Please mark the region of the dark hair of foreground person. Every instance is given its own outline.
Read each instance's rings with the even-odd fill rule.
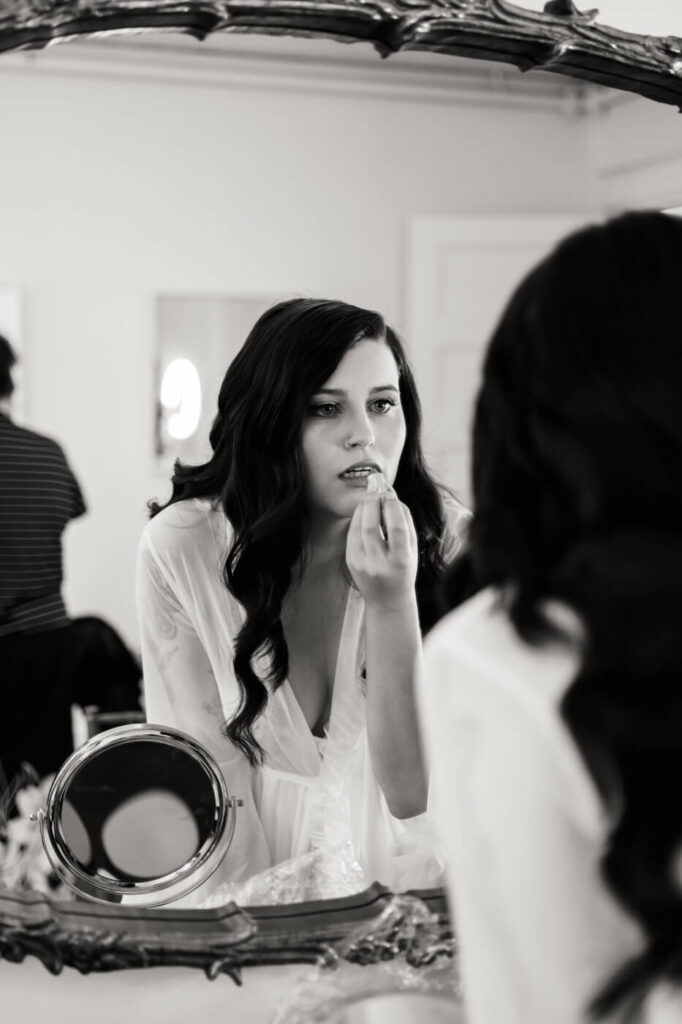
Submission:
[[[656,981],[682,982],[682,808],[677,792],[682,774],[682,463],[682,222],[660,213],[630,213],[573,234],[525,278],[513,296],[489,344],[472,432],[474,510],[467,553],[455,564],[447,583],[449,607],[492,584],[503,589],[515,631],[529,644],[540,645],[551,636],[551,628],[538,609],[545,598],[559,598],[579,612],[587,631],[581,669],[562,701],[562,715],[597,786],[611,825],[601,865],[606,885],[643,930],[646,949],[606,981],[591,1007],[596,1018],[614,1010],[635,1011]]]

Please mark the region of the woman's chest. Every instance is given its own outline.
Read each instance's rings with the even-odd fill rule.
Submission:
[[[320,734],[328,721],[339,653],[341,648],[348,593],[346,587],[324,592],[315,587],[299,588],[282,610],[282,623],[289,656],[288,681],[310,728],[315,734]]]

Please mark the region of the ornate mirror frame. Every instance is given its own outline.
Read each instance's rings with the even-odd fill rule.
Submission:
[[[513,64],[523,71],[538,68],[626,91],[682,108],[682,38],[631,34],[596,23],[600,13],[595,8],[582,13],[571,0],[547,0],[544,13],[537,13],[503,0],[303,0],[157,0],[65,0],[13,0],[2,5],[0,16],[0,52],[38,48],[79,36],[146,31],[174,31],[188,33],[201,40],[216,32],[273,34],[331,38],[343,42],[370,42],[383,58],[403,50],[420,50]]]
[[[542,15],[501,0],[185,0],[181,2],[132,0],[10,0],[0,10],[0,53],[37,49],[78,37],[154,31],[185,32],[201,40],[217,32],[283,35],[371,43],[382,58],[401,51],[417,50],[513,64],[522,70],[539,69],[634,93],[682,109],[682,38],[635,35],[597,24],[598,11],[580,12],[570,0],[549,0]],[[233,904],[206,911],[141,910],[53,900],[41,894],[0,891],[0,958],[17,962],[34,955],[54,974],[66,966],[85,972],[162,965],[182,965],[202,968],[210,978],[225,972],[238,982],[242,967],[283,963],[307,963],[343,944],[357,927],[371,930],[393,897],[378,884],[355,896],[317,903],[241,909]],[[416,893],[438,918],[442,948],[432,950],[434,956],[452,951],[447,908],[442,889]],[[379,930],[357,953],[356,963],[389,958],[403,949]],[[344,955],[354,957],[353,946]]]
[[[211,980],[224,973],[240,984],[243,967],[312,963],[338,954],[351,963],[366,964],[389,960],[401,953],[412,966],[427,966],[439,958],[453,956],[453,943],[444,891],[437,889],[416,891],[408,895],[419,900],[431,922],[427,936],[408,924],[402,928],[400,904],[385,887],[375,884],[360,894],[339,899],[276,906],[240,907],[231,902],[220,908],[202,910],[142,909],[91,904],[81,901],[55,901],[39,893],[0,891],[0,959],[21,963],[27,955],[38,958],[51,973],[58,974],[67,966],[84,973],[161,966],[200,967]]]

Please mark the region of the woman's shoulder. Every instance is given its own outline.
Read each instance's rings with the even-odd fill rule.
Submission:
[[[198,551],[204,546],[228,548],[231,531],[228,520],[219,504],[211,499],[199,498],[192,498],[175,502],[165,507],[146,523],[142,535],[142,544],[157,550]]]
[[[543,607],[549,619],[559,627],[559,632],[541,644],[529,644],[518,635],[508,614],[504,592],[492,587],[481,591],[443,618],[428,635],[425,646],[428,699],[431,710],[442,721],[467,722],[493,743],[512,735],[523,744],[526,757],[539,759],[550,757],[567,793],[575,796],[583,810],[578,815],[585,829],[599,828],[600,812],[593,785],[564,723],[560,709],[561,700],[578,673],[581,660],[582,631],[578,618],[570,608],[557,602],[549,602]]]
[[[443,618],[428,635],[425,649],[430,676],[429,684],[441,700],[450,702],[462,713],[487,721],[502,715],[508,722],[524,720],[544,735],[563,736],[564,730],[559,709],[562,698],[580,670],[581,642],[577,617],[564,605],[553,603],[545,606],[548,615],[561,631],[540,644],[530,644],[519,636],[509,616],[504,592],[492,587],[479,592]]]
[[[441,657],[450,656],[453,661],[465,656],[468,649],[475,650],[482,646],[489,650],[490,641],[496,641],[495,648],[499,650],[500,641],[506,638],[506,623],[501,613],[499,592],[492,588],[488,588],[479,592],[443,616],[429,633],[426,642],[426,649],[433,657],[437,652]]]
[[[517,691],[524,699],[555,702],[570,683],[579,666],[581,632],[578,618],[566,605],[549,601],[544,607],[547,616],[558,628],[557,634],[541,644],[531,645],[519,636],[508,614],[505,594],[497,588],[490,587],[481,591],[445,616],[430,633],[427,642],[430,649],[452,657],[452,661],[465,661],[493,684],[511,691]]]

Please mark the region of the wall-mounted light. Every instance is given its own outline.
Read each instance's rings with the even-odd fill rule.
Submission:
[[[162,407],[170,413],[165,417],[165,426],[168,433],[174,440],[185,440],[191,437],[196,430],[201,416],[202,400],[201,382],[198,371],[193,362],[185,358],[177,358],[169,363],[162,376],[159,396]]]
[[[180,292],[156,296],[154,345],[151,355],[153,410],[153,449],[156,461],[155,467],[166,479],[178,458],[184,465],[201,465],[213,456],[209,438],[212,423],[216,414],[219,390],[227,368],[240,349],[254,324],[266,309],[287,296],[277,293],[245,295],[194,295]]]

